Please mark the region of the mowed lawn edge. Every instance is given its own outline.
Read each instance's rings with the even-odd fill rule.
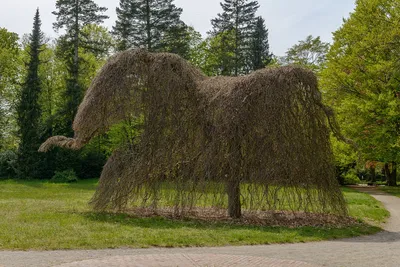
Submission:
[[[397,197],[400,197],[400,186],[395,187],[385,186],[379,186],[378,189],[384,192]]]
[[[246,245],[253,245],[318,241],[372,234],[380,231],[379,224],[385,221],[389,214],[378,201],[366,194],[347,188],[342,188],[349,206],[350,215],[358,219],[360,224],[343,228],[321,227],[306,227],[294,228],[250,226],[242,226],[225,223],[210,223],[191,220],[171,220],[163,218],[138,218],[122,214],[94,213],[88,203],[93,194],[96,187],[96,180],[87,180],[72,184],[57,184],[41,181],[20,181],[6,180],[0,182],[0,250],[48,250],[71,249],[97,249],[126,247],[133,248],[160,247],[176,247]]]

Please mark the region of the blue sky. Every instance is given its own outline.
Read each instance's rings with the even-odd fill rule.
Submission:
[[[343,18],[348,17],[355,7],[354,0],[258,0],[261,6],[257,14],[264,17],[270,33],[269,39],[272,52],[278,56],[284,55],[286,50],[310,34],[316,36],[321,36],[322,40],[330,43],[332,39],[332,33],[341,26]],[[57,36],[52,29],[52,24],[56,17],[50,13],[55,10],[55,0],[2,0],[0,12],[0,27],[4,27],[19,34],[30,33],[32,25],[35,8],[39,6],[42,20],[42,28],[45,33],[53,38]],[[175,0],[175,4],[184,9],[182,19],[189,25],[194,26],[197,31],[201,32],[204,36],[211,26],[210,20],[215,17],[217,13],[222,12],[219,4],[220,0]],[[119,3],[119,0],[95,0],[96,3],[109,9],[107,13],[111,18],[105,22],[105,26],[111,28],[116,18],[115,9]]]

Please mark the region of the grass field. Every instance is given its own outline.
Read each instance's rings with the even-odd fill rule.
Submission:
[[[400,187],[396,187],[382,186],[383,187],[379,187],[379,189],[387,193],[395,196],[400,197]]]
[[[93,213],[87,203],[93,194],[96,186],[96,180],[88,180],[73,184],[58,184],[36,181],[7,181],[0,181],[0,249],[22,250],[79,249],[92,249],[126,247],[146,247],[155,246],[170,247],[203,246],[246,245],[314,241],[355,236],[374,233],[380,230],[378,227],[365,224],[344,228],[321,228],[305,227],[294,229],[279,227],[261,227],[241,226],[219,223],[210,223],[195,221],[174,221],[162,218],[137,218],[125,215]],[[371,222],[376,225],[385,220],[389,213],[380,204],[368,195],[343,188],[351,215],[363,221]]]

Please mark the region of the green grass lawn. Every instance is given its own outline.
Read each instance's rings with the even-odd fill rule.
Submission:
[[[96,213],[92,212],[87,203],[93,194],[96,186],[96,180],[82,181],[76,184],[57,184],[35,181],[8,181],[0,181],[0,249],[22,250],[79,249],[92,249],[126,247],[148,247],[155,246],[170,247],[203,246],[247,245],[314,241],[355,236],[374,233],[380,230],[379,227],[363,224],[345,228],[323,228],[303,227],[295,229],[280,227],[271,227],[241,226],[224,223],[209,223],[190,220],[182,221],[175,221],[162,218],[136,218],[132,216]],[[343,189],[349,205],[350,214],[363,221],[373,222],[376,226],[387,217],[388,213],[381,205],[370,196],[348,189]]]
[[[380,187],[379,188],[379,189],[387,193],[395,196],[400,197],[400,187],[392,187],[386,186],[382,186]]]

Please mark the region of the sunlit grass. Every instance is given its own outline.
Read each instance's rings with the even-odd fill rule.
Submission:
[[[148,247],[155,246],[170,247],[205,246],[247,245],[314,241],[355,236],[373,233],[380,231],[378,227],[362,224],[346,228],[322,228],[304,227],[293,229],[281,227],[271,227],[241,226],[224,223],[211,223],[189,220],[176,221],[163,218],[136,218],[122,214],[118,215],[112,214],[94,213],[87,204],[94,192],[96,185],[96,180],[81,181],[75,184],[57,184],[35,181],[0,181],[0,249],[34,249],[38,250],[47,249],[92,249],[126,247]],[[377,223],[382,221],[389,215],[376,200],[365,194],[353,191],[349,189],[344,189],[345,196],[349,204],[350,214],[362,220],[372,221]]]

